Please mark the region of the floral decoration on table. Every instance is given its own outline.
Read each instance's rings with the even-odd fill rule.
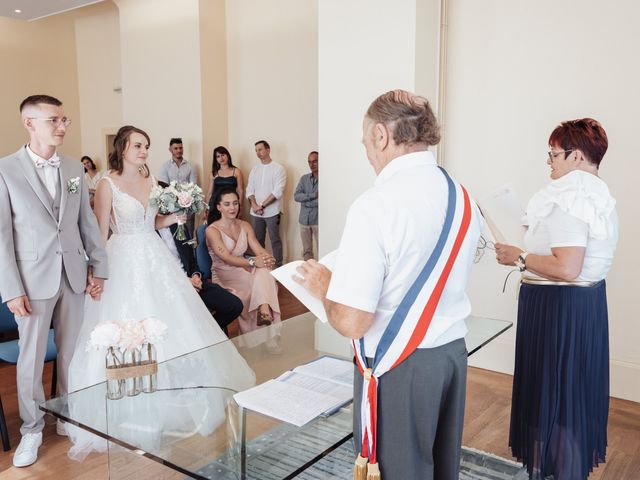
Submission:
[[[193,183],[180,183],[173,181],[165,188],[158,185],[153,187],[149,201],[150,205],[158,208],[158,212],[163,215],[172,214],[186,215],[189,216],[202,212],[205,207],[204,196],[201,188],[197,185]],[[183,222],[179,222],[175,236],[177,240],[186,240],[186,234]]]
[[[164,323],[153,317],[149,317],[141,320],[134,320],[112,321],[100,322],[91,333],[87,346],[87,351],[93,349],[98,350],[112,348],[116,348],[121,350],[134,349],[140,347],[146,343],[157,344],[162,342],[166,337],[168,328]]]
[[[135,396],[141,392],[150,393],[157,389],[157,360],[154,344],[160,344],[166,337],[168,328],[164,323],[153,317],[149,317],[139,320],[105,321],[98,324],[91,333],[86,346],[87,350],[106,350],[105,360],[107,384],[107,398],[112,399],[118,399],[124,396]]]
[[[67,183],[67,189],[68,193],[72,194],[76,194],[78,192],[80,185],[80,177],[76,177],[69,179]]]

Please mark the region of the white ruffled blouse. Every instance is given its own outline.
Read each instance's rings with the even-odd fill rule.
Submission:
[[[524,241],[526,251],[541,255],[551,255],[551,248],[575,246],[586,247],[583,269],[577,280],[596,281],[605,278],[611,266],[618,239],[618,220],[615,207],[616,201],[611,195],[605,181],[594,175],[583,171],[575,170],[553,181],[530,199],[523,223],[528,227]]]

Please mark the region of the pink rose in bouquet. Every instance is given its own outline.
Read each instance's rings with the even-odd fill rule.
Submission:
[[[192,195],[188,192],[179,192],[178,195],[178,203],[182,208],[186,209],[190,207],[194,200]]]

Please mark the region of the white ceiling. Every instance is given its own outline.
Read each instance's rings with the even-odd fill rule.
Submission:
[[[101,2],[103,0],[0,0],[0,16],[3,16],[15,19],[28,20],[35,20],[81,7],[87,5]],[[21,10],[21,13],[16,13],[15,10]]]

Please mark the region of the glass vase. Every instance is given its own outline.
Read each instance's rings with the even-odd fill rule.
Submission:
[[[125,381],[116,379],[107,379],[107,398],[111,400],[115,400],[123,398],[125,391]],[[122,354],[119,349],[114,349],[113,347],[109,347],[105,357],[105,364],[107,368],[117,368],[122,366],[123,362]]]
[[[140,376],[125,378],[125,392],[127,396],[135,396],[141,393],[141,388],[142,380]],[[125,350],[123,355],[124,365],[128,367],[137,366],[140,364],[140,356],[141,356],[139,347],[137,348],[130,348]]]
[[[140,350],[141,354],[140,360],[142,365],[147,365],[157,363],[157,356],[155,347],[150,343],[146,343],[142,345]],[[142,391],[145,393],[154,393],[157,389],[157,373],[153,373],[142,376]]]

